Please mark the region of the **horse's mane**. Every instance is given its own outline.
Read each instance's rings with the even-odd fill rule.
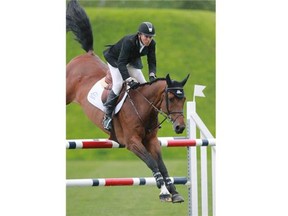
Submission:
[[[150,82],[143,83],[137,86],[139,87],[143,86],[150,85],[156,82],[166,80],[166,78],[156,78],[156,79]]]

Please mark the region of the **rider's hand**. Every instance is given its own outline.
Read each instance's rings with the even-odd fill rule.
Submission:
[[[139,83],[135,81],[135,80],[130,77],[128,78],[124,81],[128,84],[129,88],[134,89],[138,87],[139,85]]]
[[[155,73],[151,72],[149,75],[149,81],[151,82],[155,80],[156,78],[156,77]]]

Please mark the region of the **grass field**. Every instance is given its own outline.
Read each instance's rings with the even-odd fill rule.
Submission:
[[[105,216],[112,216],[117,215],[122,216],[169,215],[187,215],[188,209],[188,190],[187,186],[177,185],[177,190],[184,198],[185,202],[180,204],[162,203],[158,197],[160,190],[155,186],[138,186],[116,187],[70,187],[66,189],[66,216],[78,216],[83,215],[88,216],[92,215]],[[151,177],[151,172],[143,162],[139,160],[67,160],[66,179],[98,178],[143,177]],[[169,171],[170,176],[187,176],[187,166],[186,153],[184,153],[181,160],[164,160]],[[198,151],[197,155],[199,175],[198,176],[198,197],[201,198],[200,175],[200,155]],[[209,196],[208,205],[209,203],[209,215],[212,215],[212,196]],[[208,171],[209,179],[211,179],[211,161],[209,157],[208,164]],[[208,194],[212,193],[211,180],[208,185]],[[80,151],[85,152],[98,150],[69,150],[72,151]],[[199,203],[198,210],[201,214],[201,203]],[[128,152],[124,149],[119,149],[119,151]],[[210,148],[208,148],[208,154],[210,154]],[[104,150],[110,152],[114,150]],[[165,152],[163,156],[165,157]]]
[[[136,32],[140,22],[149,20],[156,26],[157,58],[158,77],[165,77],[169,72],[172,79],[181,80],[190,72],[190,77],[185,87],[187,101],[192,100],[193,88],[194,84],[198,84],[208,86],[204,91],[206,98],[197,98],[197,112],[214,136],[216,132],[215,125],[215,13],[204,11],[158,9],[145,9],[85,8],[92,24],[94,39],[94,51],[103,59],[102,52],[107,44],[114,43],[124,35]],[[67,216],[84,216],[95,215],[104,216],[115,215],[122,216],[161,215],[187,215],[187,205],[188,195],[186,186],[177,186],[178,191],[183,195],[186,203],[180,204],[161,203],[158,198],[159,190],[155,187],[110,187],[66,188],[66,208]],[[130,152],[124,149],[115,149],[111,150],[72,150],[66,152],[66,178],[131,177],[151,177],[151,172],[142,161]],[[79,105],[71,104],[66,107],[66,139],[83,138],[104,138],[108,136],[100,131],[84,114]],[[163,157],[171,176],[186,176],[187,171],[186,160],[186,148],[172,148],[163,150]],[[73,38],[72,34],[68,32],[66,43],[66,62],[69,62],[72,58],[85,52]],[[163,136],[176,136],[170,123],[164,123],[158,135]],[[143,72],[147,79],[147,66],[144,63]],[[181,136],[187,136],[185,131]],[[146,61],[144,57],[143,63]]]
[[[204,11],[161,9],[162,10],[151,9],[147,10],[143,9],[126,9],[128,10],[108,8],[106,9],[100,8],[85,8],[91,22],[93,28],[94,42],[94,51],[103,59],[102,51],[104,50],[106,44],[110,44],[115,42],[124,35],[136,32],[139,24],[144,20],[150,20],[156,27],[157,59],[158,77],[165,77],[167,73],[170,73],[172,79],[181,80],[190,72],[190,77],[184,89],[186,93],[187,101],[192,100],[194,84],[198,84],[207,86],[204,92],[206,98],[197,98],[197,112],[214,136],[216,132],[215,125],[215,13]],[[104,138],[108,136],[96,127],[92,123],[84,114],[81,108],[78,104],[69,104],[66,109],[66,135],[67,139],[82,138]],[[80,44],[73,39],[73,35],[69,32],[67,35],[66,46],[66,62],[70,61],[74,57],[86,52],[81,49]],[[172,129],[172,125],[165,122],[158,134],[160,136],[177,136]],[[143,72],[144,76],[148,76],[145,56],[142,60],[144,64]],[[80,153],[77,152],[67,155],[68,159],[78,158]],[[186,136],[186,131],[180,136]],[[87,156],[91,158],[95,157],[94,153],[93,156]],[[171,153],[170,157],[175,157]],[[184,111],[186,114],[186,106]]]
[[[66,208],[67,216],[88,216],[93,215],[104,216],[117,215],[121,216],[162,215],[187,215],[187,203],[178,204],[166,203],[162,203],[159,199],[159,189],[155,186],[128,186],[126,187],[101,187],[71,188],[67,188],[67,203]],[[67,178],[87,178],[88,175],[90,178],[127,177],[151,177],[151,172],[142,161],[138,160],[128,161],[67,161]],[[186,160],[171,160],[166,162],[173,176],[185,176],[186,170]],[[187,202],[188,199],[187,186],[177,186],[178,190]]]

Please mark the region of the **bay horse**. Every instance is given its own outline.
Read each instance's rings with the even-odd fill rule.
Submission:
[[[160,145],[157,137],[157,133],[159,128],[158,113],[162,114],[172,122],[174,131],[178,134],[182,133],[185,128],[183,112],[184,103],[186,99],[183,88],[189,76],[189,74],[182,82],[171,80],[169,74],[164,78],[159,78],[152,82],[142,84],[135,89],[123,90],[129,93],[120,111],[113,118],[113,127],[111,132],[107,131],[103,128],[102,121],[104,117],[104,112],[91,104],[87,99],[87,95],[89,91],[95,83],[107,75],[108,67],[93,51],[93,37],[91,25],[87,14],[77,1],[73,0],[68,3],[66,14],[66,31],[72,31],[78,41],[86,53],[74,58],[67,64],[66,71],[66,105],[75,102],[81,106],[87,116],[93,123],[110,136],[110,139],[114,140],[123,145],[144,161],[151,170],[155,179],[160,192],[159,197],[161,201],[180,203],[184,201],[183,197],[176,191],[176,188],[169,178],[168,172],[162,158]]]

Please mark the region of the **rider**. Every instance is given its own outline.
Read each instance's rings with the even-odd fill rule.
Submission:
[[[106,109],[106,114],[103,121],[103,125],[106,130],[110,131],[112,127],[111,123],[112,121],[112,114],[116,105],[116,103],[124,81],[128,84],[129,88],[135,88],[141,83],[145,83],[146,81],[141,70],[143,67],[141,59],[141,56],[147,55],[147,59],[149,71],[149,80],[150,82],[156,79],[156,58],[155,49],[156,43],[153,39],[153,36],[155,36],[155,29],[152,23],[148,22],[142,22],[140,25],[136,34],[126,35],[115,44],[108,47],[103,53],[108,65],[112,78],[113,86],[108,96],[107,102],[104,105]]]

